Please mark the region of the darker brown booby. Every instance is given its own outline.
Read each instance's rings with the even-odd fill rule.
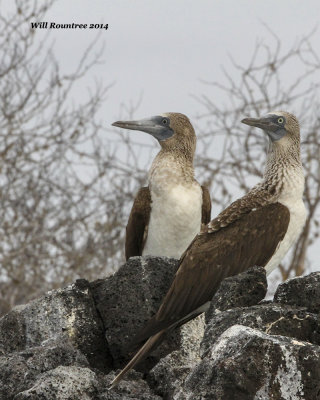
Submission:
[[[193,159],[195,150],[196,138],[194,130],[189,120],[185,115],[177,113],[168,113],[138,121],[118,121],[112,125],[126,129],[137,130],[149,133],[159,141],[161,150],[153,162],[149,176],[149,185],[139,190],[133,204],[126,229],[125,253],[127,261],[131,256],[151,255],[158,255],[179,258],[194,237],[200,230],[201,224],[206,224],[210,221],[211,213],[211,199],[207,188],[199,185],[194,178]],[[185,225],[188,219],[190,224]]]
[[[156,314],[137,337],[137,342],[147,341],[127,365],[113,381],[112,386],[121,380],[125,373],[145,357],[160,343],[167,331],[183,324],[206,310],[221,281],[228,276],[234,275],[254,266],[265,266],[268,273],[276,267],[300,233],[305,221],[305,209],[302,199],[304,180],[300,158],[300,134],[298,121],[293,115],[286,112],[273,112],[259,119],[245,118],[242,123],[263,129],[270,139],[270,144],[263,181],[243,197],[233,203],[206,226],[195,238],[181,258],[179,267],[172,284]]]

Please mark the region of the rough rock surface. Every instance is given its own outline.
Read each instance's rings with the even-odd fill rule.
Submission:
[[[153,388],[160,394],[166,398],[171,399],[177,387],[181,386],[186,376],[190,373],[200,360],[200,347],[204,331],[202,323],[200,319],[204,319],[203,315],[190,322],[198,325],[198,334],[197,338],[191,341],[191,346],[183,345],[180,350],[173,352],[160,360],[148,374],[148,381]],[[206,320],[210,320],[213,315],[219,314],[223,310],[227,310],[238,305],[243,307],[256,304],[265,297],[267,290],[267,283],[265,269],[260,267],[255,267],[237,276],[230,277],[224,280],[212,300],[210,307],[205,316]],[[196,327],[190,332],[197,332]]]
[[[104,330],[102,322],[98,314],[90,289],[89,283],[84,280],[78,280],[74,284],[62,289],[50,291],[44,296],[25,305],[16,307],[10,312],[0,319],[0,354],[7,354],[15,351],[19,351],[41,345],[45,342],[71,343],[85,355],[91,365],[104,371],[109,370],[112,362],[104,335]]]
[[[144,326],[148,319],[155,314],[165,294],[170,286],[178,266],[178,260],[162,257],[133,257],[112,276],[106,279],[93,282],[91,286],[97,306],[103,321],[106,332],[106,337],[114,362],[115,367],[121,367],[130,357],[129,352],[135,351],[138,347],[130,345],[133,339]],[[194,323],[190,323],[185,327],[181,328],[181,333],[177,330],[168,337],[150,357],[137,367],[141,370],[148,370],[165,355],[179,348],[183,341],[187,347],[194,335],[193,331]]]
[[[320,387],[320,347],[306,342],[301,342],[281,336],[276,336],[265,334],[255,329],[238,325],[234,325],[223,333],[211,347],[210,351],[196,367],[186,379],[183,387],[177,390],[173,397],[176,400],[183,400],[190,399],[194,400],[207,399],[216,400],[220,399],[255,400],[280,399],[301,400],[319,399]]]
[[[41,374],[33,386],[15,396],[15,400],[36,400],[40,399],[79,400],[90,400],[97,396],[98,392],[98,382],[95,373],[89,369],[72,366],[60,366],[43,374]]]
[[[13,398],[15,394],[23,391],[33,385],[39,375],[46,372],[54,369],[60,366],[66,366],[89,367],[89,364],[85,356],[69,344],[55,344],[53,343],[49,345],[34,347],[25,350],[0,357],[0,399],[2,400]]]
[[[177,386],[181,385],[184,379],[193,369],[200,360],[200,348],[201,342],[204,332],[204,315],[201,315],[188,323],[188,332],[185,328],[186,333],[181,328],[181,334],[184,338],[181,345],[180,349],[172,352],[161,359],[159,361],[149,372],[147,376],[147,379],[151,387],[153,387],[158,394],[170,399]]]
[[[213,316],[209,321],[206,328],[203,341],[201,345],[201,356],[205,355],[211,349],[211,345],[218,339],[221,334],[233,325],[242,325],[257,329],[271,335],[281,335],[301,340],[320,345],[320,320],[319,315],[311,313],[302,308],[271,303],[269,304],[263,304],[246,308],[236,308],[222,312]]]
[[[218,290],[212,299],[209,310],[206,313],[206,321],[210,320],[215,313],[237,307],[247,307],[258,304],[262,300],[263,300],[267,292],[267,282],[265,270],[263,267],[254,267],[238,275],[227,278],[222,282]]]
[[[143,379],[143,374],[135,371],[131,370],[124,378],[119,384],[119,385],[111,390],[108,390],[109,385],[116,375],[114,372],[111,373],[104,378],[102,385],[103,389],[99,397],[99,400],[131,400],[135,399],[148,400],[161,400],[162,397],[155,395],[152,391],[148,385]]]
[[[155,257],[137,257],[130,260],[112,277],[90,283],[80,280],[63,289],[50,291],[46,295],[23,306],[16,307],[0,320],[0,400],[54,400],[76,399],[95,400],[225,399],[250,400],[282,399],[287,400],[320,400],[320,316],[318,312],[320,303],[320,273],[315,273],[305,277],[292,279],[280,285],[275,295],[274,302],[260,303],[266,293],[266,281],[264,269],[254,268],[240,275],[226,279],[216,293],[206,314],[206,326],[203,315],[190,322],[167,338],[167,342],[151,359],[155,365],[145,373],[132,370],[116,388],[108,390],[109,385],[126,357],[125,347],[150,316],[155,312],[170,284],[178,264],[177,260]],[[146,371],[149,362],[141,369]]]
[[[297,277],[290,279],[279,285],[275,293],[274,298],[274,302],[305,307],[309,311],[315,313],[320,313],[320,272],[315,272],[305,276]]]

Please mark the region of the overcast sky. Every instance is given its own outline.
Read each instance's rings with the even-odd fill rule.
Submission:
[[[193,118],[201,112],[200,105],[190,94],[198,95],[209,90],[200,80],[210,81],[222,79],[221,66],[230,67],[229,55],[242,64],[246,64],[253,51],[257,39],[266,38],[268,44],[272,43],[271,36],[263,25],[264,22],[280,38],[284,48],[292,45],[296,39],[310,32],[319,23],[320,5],[319,0],[231,0],[227,1],[217,0],[163,0],[159,1],[143,0],[58,0],[47,16],[46,20],[63,23],[109,23],[109,29],[101,32],[100,41],[105,41],[105,64],[94,71],[94,75],[106,83],[114,82],[105,106],[103,117],[108,125],[119,117],[119,110],[122,103],[134,102],[143,94],[138,116],[147,116],[167,111],[177,111],[182,112]],[[71,71],[87,44],[94,39],[97,30],[65,30],[50,32],[55,40],[55,50],[62,67]],[[315,48],[320,51],[320,40],[314,40]],[[145,136],[146,141],[152,140]]]

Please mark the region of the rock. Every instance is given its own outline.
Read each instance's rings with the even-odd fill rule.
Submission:
[[[14,400],[51,400],[55,399],[62,400],[91,400],[97,397],[99,385],[94,372],[87,368],[83,368],[72,366],[67,367],[63,366],[60,366],[39,376],[35,384],[30,388],[16,395]]]
[[[226,330],[234,325],[242,325],[257,329],[268,334],[285,336],[290,337],[320,345],[320,320],[319,315],[310,313],[304,308],[299,308],[286,305],[281,305],[273,303],[268,303],[246,308],[236,308],[219,313],[214,315],[208,323],[205,332],[203,340],[201,344],[201,355],[202,357],[210,351],[212,345],[219,337]]]
[[[279,303],[292,305],[305,307],[311,312],[316,313],[320,313],[320,272],[315,272],[306,276],[302,276],[293,278],[286,281],[280,284],[277,289],[274,296],[274,301]]]
[[[207,325],[204,331],[204,315],[200,316],[172,333],[157,351],[142,365],[141,370],[146,372],[131,371],[115,389],[107,390],[116,373],[115,368],[127,358],[127,344],[157,310],[171,283],[179,262],[176,260],[158,257],[136,257],[129,260],[113,277],[89,283],[82,279],[64,289],[50,291],[46,295],[23,306],[16,307],[0,320],[0,399],[9,400],[43,399],[120,400],[159,400],[210,399],[265,400],[270,399],[311,400],[320,399],[320,334],[319,291],[320,273],[312,274],[306,277],[294,279],[281,285],[275,295],[276,303],[261,303],[266,291],[265,271],[261,268],[254,268],[224,281],[212,300],[210,308],[206,315]]]
[[[161,359],[147,375],[147,380],[149,384],[158,395],[165,399],[171,399],[176,388],[181,386],[186,377],[201,360],[199,356],[195,357],[189,356],[178,350],[169,354],[165,357]]]
[[[65,366],[70,366],[89,367],[86,357],[77,350],[73,348],[70,344],[56,345],[51,344],[50,346],[29,348],[30,349],[14,353],[8,356],[4,356],[0,357],[0,399],[4,399],[8,400],[12,398],[17,394],[31,387],[36,380],[38,375],[55,368],[60,365]]]
[[[235,325],[225,331],[212,346],[205,357],[194,369],[186,379],[184,384],[181,388],[177,388],[172,398],[176,400],[185,400],[190,399],[195,400],[206,399],[215,400],[226,399],[249,400],[285,399],[296,400],[319,399],[320,387],[320,347],[306,342],[301,342],[286,337],[269,335],[253,329],[239,325]]]
[[[80,280],[64,289],[52,290],[44,296],[25,305],[17,307],[0,319],[0,354],[6,354],[42,345],[47,341],[51,341],[63,343],[70,343],[84,354],[92,366],[103,371],[110,371],[112,362],[104,335],[104,328],[95,306],[88,281]]]
[[[166,399],[170,399],[174,390],[178,386],[180,386],[186,376],[191,372],[194,367],[200,360],[200,346],[204,332],[204,316],[203,314],[190,321],[187,325],[182,327],[180,331],[181,341],[180,348],[177,350],[160,359],[158,363],[147,373],[147,380],[149,384],[155,391],[159,395]]]
[[[10,354],[12,352],[21,350],[26,347],[26,325],[21,313],[20,313],[26,306],[17,306],[7,314],[0,319],[0,355]]]
[[[143,380],[143,376],[141,373],[131,370],[118,385],[114,388],[110,390],[107,389],[112,381],[116,375],[115,371],[113,371],[106,376],[104,380],[103,385],[104,389],[99,396],[99,400],[153,400],[160,400],[162,398],[152,393],[147,383]]]
[[[180,344],[180,349],[173,352],[160,360],[150,372],[147,379],[150,385],[154,388],[156,392],[165,398],[171,399],[174,391],[176,387],[181,385],[185,378],[200,360],[200,345],[204,334],[203,315],[189,322],[189,324],[194,324],[193,329],[188,328],[186,333],[193,332],[192,337]],[[246,307],[256,304],[264,298],[267,290],[267,282],[265,269],[261,267],[255,267],[238,275],[227,278],[222,282],[218,290],[211,301],[210,307],[206,315],[206,319],[210,319],[215,313],[235,307]],[[224,330],[228,328],[227,327],[223,326]]]
[[[106,332],[106,338],[116,367],[122,367],[124,363],[130,358],[128,346],[134,337],[150,318],[157,310],[172,281],[178,266],[179,261],[175,259],[171,259],[164,257],[148,257],[133,257],[126,263],[112,276],[104,280],[99,280],[91,283],[91,287],[97,307],[102,318]],[[165,355],[178,347],[180,340],[178,333],[174,333],[169,339],[160,346],[145,363],[140,364],[141,369],[145,364],[147,369]]]
[[[267,290],[267,281],[265,268],[261,267],[253,267],[243,273],[224,279],[212,300],[209,309],[206,313],[206,321],[207,323],[217,311],[222,311],[237,307],[247,307],[258,304],[265,297]]]

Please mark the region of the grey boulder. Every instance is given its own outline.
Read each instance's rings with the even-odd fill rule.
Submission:
[[[202,400],[206,399],[215,400],[227,399],[248,400],[289,399],[294,400],[315,400],[319,398],[320,388],[320,348],[307,342],[302,342],[281,336],[268,335],[255,329],[235,324],[224,332],[211,347],[204,358],[187,377],[182,388],[178,388],[172,398],[176,400]]]
[[[88,282],[84,280],[79,280],[63,289],[48,291],[45,296],[39,298],[25,305],[17,307],[0,319],[0,353],[5,354],[42,345],[46,342],[70,343],[84,354],[91,365],[103,371],[109,370],[112,362],[104,335],[104,330],[102,322],[97,312]]]
[[[320,345],[320,320],[319,315],[311,313],[302,308],[293,307],[288,305],[281,305],[273,303],[268,303],[245,308],[236,308],[213,315],[206,327],[204,337],[201,346],[201,352],[202,356],[209,352],[212,345],[223,332],[234,325],[242,325],[257,329],[265,333],[272,335],[280,335],[297,339],[303,341],[307,341],[314,344]]]
[[[121,368],[138,348],[137,344],[131,345],[133,339],[156,312],[163,298],[170,286],[178,266],[179,260],[163,257],[132,257],[112,276],[103,280],[99,280],[91,283],[91,287],[97,307],[104,324],[106,338],[115,366]],[[147,360],[140,364],[138,368],[142,370],[147,370],[164,356],[179,347],[181,339],[178,331],[174,331]]]
[[[224,279],[221,283],[217,291],[213,297],[209,309],[206,313],[206,322],[217,312],[223,311],[237,307],[247,307],[258,304],[262,300],[263,300],[267,292],[267,281],[265,268],[261,267],[253,267],[243,273]]]
[[[0,399],[7,400],[13,399],[15,395],[34,385],[39,375],[61,366],[70,367],[68,366],[89,367],[89,363],[84,355],[69,344],[65,343],[51,343],[50,345],[35,347],[25,350],[0,357]]]
[[[60,366],[39,376],[34,385],[30,388],[18,394],[14,397],[14,400],[51,400],[55,399],[60,400],[91,400],[97,397],[99,385],[94,372],[87,368],[83,368],[72,366]]]
[[[306,276],[302,276],[289,279],[279,285],[275,293],[274,298],[274,302],[296,306],[306,307],[307,310],[314,313],[320,313],[320,272],[315,272]]]

